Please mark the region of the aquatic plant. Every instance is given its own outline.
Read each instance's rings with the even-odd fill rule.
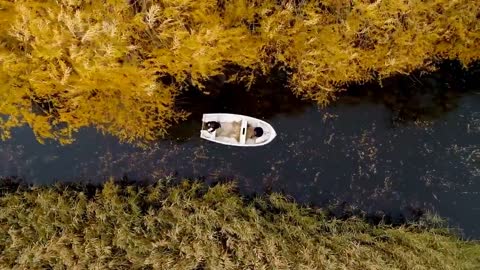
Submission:
[[[480,7],[475,1],[421,0],[348,1],[328,0],[317,1],[269,0],[134,0],[75,1],[1,0],[0,5],[0,116],[0,130],[3,138],[9,137],[11,128],[26,124],[32,128],[39,140],[50,138],[66,143],[71,141],[73,133],[86,126],[93,126],[105,133],[112,134],[125,141],[151,140],[164,134],[169,126],[186,116],[185,112],[175,110],[175,97],[187,86],[193,86],[206,93],[205,82],[216,76],[222,76],[228,82],[244,83],[248,88],[261,76],[268,76],[274,70],[283,70],[288,73],[290,88],[299,96],[327,105],[346,84],[380,79],[399,73],[406,74],[416,69],[431,70],[437,61],[443,59],[459,59],[465,66],[480,58]]]
[[[418,226],[412,225],[393,227],[382,224],[373,226],[356,217],[345,220],[328,219],[322,210],[303,207],[277,194],[246,200],[234,192],[234,184],[221,184],[208,188],[199,183],[187,182],[172,186],[160,181],[154,185],[143,186],[123,185],[108,182],[98,189],[61,186],[22,188],[16,191],[5,191],[0,198],[0,269],[93,269],[323,269],[480,269],[480,245],[472,241],[463,241],[445,229],[426,226],[424,222]]]

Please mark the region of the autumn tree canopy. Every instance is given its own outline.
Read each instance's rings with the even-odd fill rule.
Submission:
[[[457,59],[466,65],[480,58],[480,6],[476,1],[466,0],[380,0],[376,1],[364,0],[343,1],[339,0],[306,1],[244,0],[55,0],[0,0],[0,116],[0,130],[4,138],[9,136],[11,128],[28,124],[40,140],[50,138],[68,142],[79,128],[92,125],[103,132],[115,135],[125,141],[151,140],[164,134],[169,126],[184,117],[187,113],[175,109],[175,98],[187,85],[206,91],[204,83],[213,76],[225,74],[229,82],[253,83],[258,76],[267,76],[273,68],[288,69],[290,87],[297,95],[325,104],[346,84],[384,78],[396,73],[408,73],[415,69],[431,69],[436,61],[442,59]],[[226,68],[233,66],[239,71],[226,73]]]

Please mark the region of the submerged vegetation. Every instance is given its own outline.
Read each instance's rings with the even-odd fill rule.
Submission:
[[[245,200],[237,195],[232,184],[221,184],[208,188],[198,183],[186,182],[176,186],[167,185],[162,182],[144,187],[120,185],[108,181],[103,187],[96,188],[55,187],[25,188],[14,191],[3,190],[0,199],[0,268],[5,269],[35,269],[39,268],[60,269],[243,269],[463,269],[480,269],[480,247],[478,243],[460,240],[446,229],[429,227],[419,223],[396,227],[383,224],[371,225],[358,218],[344,220],[328,219],[322,210],[302,207],[277,194]]]
[[[346,84],[371,80],[380,80],[393,74],[408,73],[415,69],[430,70],[439,59],[459,59],[465,66],[480,58],[480,7],[476,1],[466,0],[401,0],[356,0],[352,1],[330,0],[313,1],[273,0],[105,0],[99,1],[83,0],[0,0],[0,131],[3,138],[9,137],[11,128],[27,124],[32,128],[39,140],[53,138],[65,143],[71,141],[73,133],[86,126],[94,126],[103,132],[112,134],[126,141],[151,140],[164,134],[171,124],[185,117],[186,113],[175,108],[175,97],[190,85],[208,93],[205,84],[214,77],[226,82],[252,84],[260,77],[271,75],[273,70],[282,70],[288,74],[290,88],[299,96],[325,104]]]

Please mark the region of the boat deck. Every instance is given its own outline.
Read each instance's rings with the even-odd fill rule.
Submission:
[[[235,121],[233,122],[220,122],[220,127],[214,131],[216,140],[232,143],[232,142],[236,143],[240,143],[242,138],[242,131],[241,133],[242,125],[242,121]],[[254,127],[247,123],[245,141],[246,144],[251,144],[255,143],[253,138],[254,132]],[[207,130],[205,123],[202,124],[202,130]]]

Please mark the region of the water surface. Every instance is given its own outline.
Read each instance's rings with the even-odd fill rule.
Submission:
[[[167,176],[178,178],[200,178],[210,182],[222,179],[236,179],[243,194],[260,193],[266,191],[282,191],[300,202],[321,206],[328,204],[345,202],[353,208],[372,213],[380,211],[394,215],[405,214],[412,209],[425,209],[434,211],[447,218],[453,226],[459,226],[467,237],[480,238],[480,159],[480,83],[478,71],[463,72],[458,67],[447,65],[441,71],[428,75],[415,75],[390,79],[383,82],[383,88],[376,84],[351,87],[339,100],[328,107],[321,108],[293,97],[287,89],[282,88],[283,80],[260,84],[248,92],[231,86],[225,86],[221,94],[203,98],[192,91],[180,99],[180,104],[194,114],[188,120],[172,129],[170,138],[156,142],[146,149],[120,143],[114,138],[97,133],[93,128],[80,131],[74,144],[63,146],[50,142],[43,145],[36,142],[29,128],[16,129],[11,140],[0,143],[0,176],[18,176],[30,183],[47,184],[57,181],[102,181],[110,176],[134,179],[156,179]],[[230,112],[247,114],[267,120],[277,130],[278,136],[272,143],[263,147],[251,148],[229,147],[202,140],[198,137],[201,115],[205,112]]]

